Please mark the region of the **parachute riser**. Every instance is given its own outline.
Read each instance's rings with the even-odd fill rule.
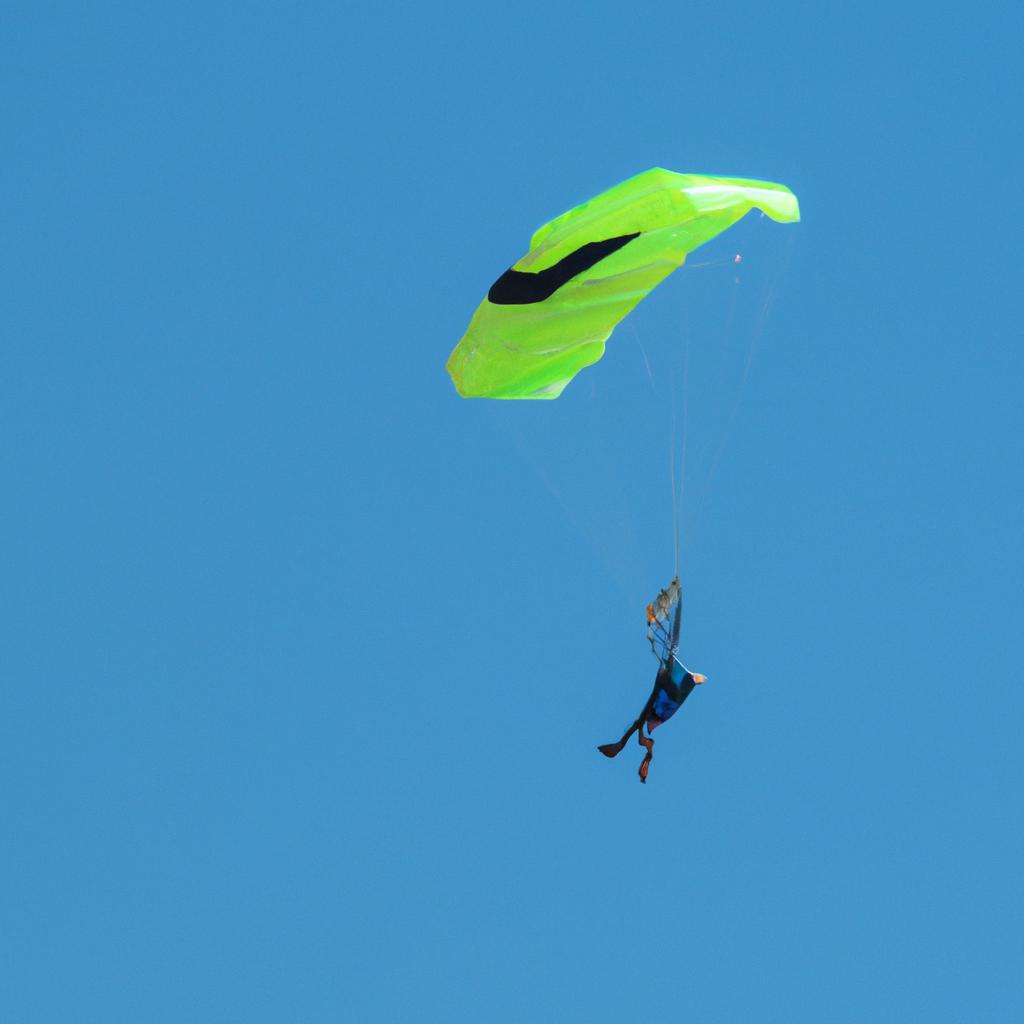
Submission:
[[[678,577],[674,577],[670,583],[647,608],[648,639],[652,652],[660,664],[666,665],[674,657],[679,645],[681,625],[681,589]],[[671,612],[672,618],[669,626],[669,616]]]

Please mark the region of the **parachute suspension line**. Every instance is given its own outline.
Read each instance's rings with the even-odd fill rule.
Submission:
[[[678,565],[680,544],[680,537],[685,511],[684,499],[686,478],[686,465],[688,430],[689,380],[689,351],[688,338],[684,337],[683,395],[682,416],[682,428],[679,485],[676,503],[678,510],[678,516],[676,528],[676,576],[680,575]]]
[[[678,492],[676,486],[676,455],[675,451],[677,438],[676,419],[676,389],[674,375],[669,372],[671,425],[669,458],[670,492],[672,503],[672,529],[674,549],[674,575],[678,577],[680,554],[680,504],[682,497],[684,481],[681,476]],[[648,355],[633,320],[628,321],[642,357],[652,394],[657,400],[658,392]],[[683,420],[681,474],[685,471],[687,398],[684,392],[683,401]],[[686,372],[684,376],[684,390],[688,374],[688,345],[686,351]]]
[[[674,574],[678,577],[679,565],[679,511],[675,481],[675,454],[676,432],[675,389],[674,380],[670,372],[669,376],[670,390],[671,423],[669,461],[670,479],[670,492],[672,500],[672,528],[674,543]],[[648,356],[640,338],[639,332],[631,319],[628,322],[642,356],[652,395],[658,399],[658,390],[655,384],[654,376]],[[685,420],[683,440],[685,446]]]
[[[724,424],[713,447],[697,501],[695,516],[695,527],[700,522],[705,503],[713,484],[721,458],[730,439],[735,421],[743,398],[758,341],[763,330],[763,321],[752,332],[742,368],[740,380]],[[730,342],[734,334],[739,291],[741,286],[741,278],[738,274],[734,280],[723,335],[724,342]]]
[[[752,329],[739,384],[726,421],[715,449],[699,495],[695,519],[700,520],[705,501],[711,488],[721,458],[730,439],[738,412],[743,400],[755,355],[765,331],[778,286],[788,269],[791,262],[796,239],[790,236],[783,259],[776,267],[762,290],[757,318]],[[735,308],[735,299],[741,279],[737,276],[733,291],[734,299],[729,312],[728,331],[732,330]]]
[[[683,522],[688,425],[688,397],[689,355],[688,334],[684,332],[683,345],[682,404],[679,414],[682,421],[681,433],[677,428],[677,408],[675,375],[670,376],[671,388],[671,416],[672,422],[669,461],[672,502],[672,523],[674,550],[674,575],[678,578],[680,570],[680,542]],[[676,453],[677,435],[679,439],[680,454],[679,459],[678,488],[676,482]]]
[[[641,353],[652,393],[656,396],[657,392],[654,381],[654,377],[646,351],[641,341],[639,333],[632,319],[627,321],[632,331]]]
[[[683,519],[683,497],[686,486],[686,445],[689,414],[689,393],[690,359],[689,334],[684,321],[682,331],[683,369],[682,380],[683,393],[681,410],[679,399],[677,379],[678,364],[673,368],[670,364],[669,381],[669,398],[672,426],[669,436],[669,486],[672,496],[672,543],[675,554],[674,565],[674,574],[678,579]],[[679,486],[676,485],[676,447],[678,443],[679,449]],[[677,428],[681,418],[682,432]]]
[[[676,421],[675,409],[672,408],[672,423],[669,458],[670,482],[670,489],[672,500],[672,527],[674,547],[674,576],[678,577],[679,569],[679,512],[675,482],[675,455]]]

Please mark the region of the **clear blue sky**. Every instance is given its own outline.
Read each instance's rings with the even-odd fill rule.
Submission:
[[[13,1023],[541,1021],[1004,1022],[1024,1019],[1021,625],[1022,423],[1020,5],[429,4],[98,4],[7,4],[0,18],[3,155],[0,165],[0,487],[0,784],[2,911],[0,1018]],[[804,222],[753,242],[741,287],[721,267],[686,271],[660,289],[559,403],[462,402],[442,366],[491,280],[521,254],[539,223],[625,177],[652,166],[782,180],[800,195]],[[641,608],[672,574],[663,404],[642,374],[637,338],[654,359],[689,351],[694,488],[701,444],[727,439],[701,508],[686,505],[686,658],[712,679],[659,735],[649,786],[636,784],[637,747],[610,763],[594,751],[635,715],[652,681]],[[699,367],[700,353],[757,342],[747,383]]]

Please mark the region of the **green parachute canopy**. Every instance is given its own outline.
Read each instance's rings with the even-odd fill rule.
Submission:
[[[786,186],[763,181],[682,174],[655,167],[629,179],[547,223],[533,234],[529,252],[493,284],[446,363],[449,373],[462,397],[517,398],[557,398],[577,372],[599,360],[615,326],[661,281],[683,264],[687,254],[728,228],[755,207],[780,223],[799,221],[798,199]]]

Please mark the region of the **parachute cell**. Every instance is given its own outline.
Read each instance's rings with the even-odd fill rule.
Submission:
[[[555,399],[580,370],[598,361],[615,326],[658,284],[682,264],[688,254],[735,223],[755,207],[780,223],[799,221],[798,199],[785,186],[763,181],[682,174],[655,167],[620,184],[545,224],[534,233],[529,252],[495,281],[448,360],[447,369],[462,397]]]

